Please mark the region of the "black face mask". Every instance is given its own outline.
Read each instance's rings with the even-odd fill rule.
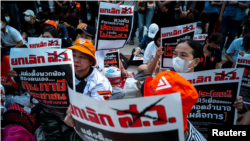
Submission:
[[[207,50],[211,52],[212,52],[216,49],[215,48],[208,46],[207,45]]]

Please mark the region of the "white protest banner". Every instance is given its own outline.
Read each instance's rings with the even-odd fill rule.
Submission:
[[[207,36],[209,35],[207,34],[194,34],[193,40],[194,40],[200,43],[200,44],[204,44]]]
[[[241,83],[244,68],[234,68],[232,69],[218,69],[189,73],[180,73],[180,75],[190,82],[196,89],[199,95],[199,98],[197,102],[193,107],[191,111],[188,116],[189,121],[193,124],[198,131],[202,133],[205,138],[207,138],[209,133],[208,125],[236,125],[236,118],[237,110],[233,106],[234,103],[239,95]]]
[[[47,49],[43,48],[33,49],[22,48],[22,49],[15,48],[10,50],[10,65],[12,70],[17,71],[18,77],[13,77],[14,81],[24,90],[59,117],[62,121],[66,115],[66,111],[69,106],[68,87],[75,90],[75,80],[73,64],[72,50],[64,49]]]
[[[243,101],[246,103],[250,104],[250,54],[244,54],[244,57],[240,55],[238,55],[236,63],[236,68],[244,68],[244,71],[241,85],[240,96],[244,97],[243,98]]]
[[[178,42],[184,39],[193,39],[193,38],[197,23],[195,22],[196,23],[192,23],[181,25],[171,27],[161,28],[161,45],[163,48],[164,53],[165,54],[161,55],[161,59],[160,67],[161,69],[165,69],[173,67],[172,59],[173,53],[173,52],[178,44]]]
[[[28,48],[54,48],[61,49],[61,46],[62,42],[60,38],[40,38],[32,37],[28,37]]]
[[[119,49],[124,47],[127,41],[130,37],[130,34],[132,30],[133,20],[133,16],[134,6],[123,5],[119,6],[118,4],[113,4],[104,2],[100,2],[99,9],[98,22],[97,29],[96,40],[95,44],[96,50],[102,50]]]
[[[120,68],[120,60],[119,49],[114,49],[116,50],[109,50],[109,51],[106,55],[104,59],[104,66],[107,67],[113,67]]]
[[[75,92],[69,89],[72,115],[75,120],[76,126],[75,128],[77,132],[84,140],[95,141],[164,141],[168,140],[175,141],[184,141],[183,121],[182,112],[182,105],[181,100],[180,93],[175,93],[162,96],[146,97],[137,98],[131,99],[113,100],[107,101],[102,101],[91,98],[80,93]]]

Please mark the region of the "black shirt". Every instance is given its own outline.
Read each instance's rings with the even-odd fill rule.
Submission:
[[[41,22],[44,18],[45,21],[51,18],[51,14],[49,13],[46,15],[43,14],[43,12],[39,12],[38,15],[39,20],[41,20]],[[43,23],[42,21],[41,23]]]
[[[80,81],[82,82],[78,83],[78,85],[76,85],[76,91],[82,93],[83,93],[84,90],[86,86],[87,82],[83,80],[86,78],[93,72],[93,68],[91,66],[90,69],[87,75],[83,77],[78,77],[75,73],[75,77]]]
[[[28,38],[29,37],[39,37],[40,35],[41,33],[42,35],[42,30],[39,23],[36,21],[35,20],[34,24],[29,24],[28,22],[24,22],[22,25],[22,29],[21,30],[22,32],[26,32]]]
[[[210,55],[206,56],[206,62],[204,68],[203,66],[203,70],[208,70],[215,69],[216,63],[220,63],[222,61],[221,56],[221,52],[219,48],[216,48]],[[203,49],[205,45],[206,44],[203,44]]]

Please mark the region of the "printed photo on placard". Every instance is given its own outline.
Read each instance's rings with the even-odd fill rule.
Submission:
[[[193,40],[194,40],[200,43],[200,44],[204,44],[207,36],[209,35],[206,34],[194,34]]]
[[[11,63],[10,64],[12,69],[18,73],[18,77],[13,77],[13,79],[23,90],[27,92],[33,97],[37,100],[43,105],[50,110],[63,121],[66,115],[66,111],[69,106],[69,100],[68,87],[75,90],[75,84],[74,67],[72,67],[73,63],[72,50],[62,49],[27,49],[21,48],[23,49],[11,49],[10,56]]]
[[[113,67],[120,68],[120,60],[119,49],[115,50],[109,50],[109,51],[106,55],[104,59],[104,66],[107,67]]]
[[[250,104],[250,54],[244,54],[244,57],[240,55],[238,55],[236,63],[236,68],[244,68],[244,71],[241,85],[240,96],[244,97],[243,98],[243,101],[246,103]]]
[[[70,96],[70,101],[71,105],[72,115],[75,120],[76,125],[75,130],[83,140],[96,140],[100,141],[102,140],[125,141],[164,141],[168,140],[175,141],[184,141],[183,123],[182,110],[182,105],[181,100],[180,93],[175,93],[162,96],[146,97],[137,98],[133,99],[127,99],[104,101],[97,100],[73,91],[69,88]]]
[[[138,53],[138,54],[134,56],[133,60],[144,60],[144,54],[142,53]]]
[[[119,6],[118,4],[114,4],[102,2],[100,2],[98,20],[96,39],[95,46],[97,51],[98,50],[106,50],[123,48],[130,37],[130,34],[132,30],[133,20],[133,12],[134,6],[124,5]]]
[[[196,129],[207,139],[209,132],[208,125],[236,125],[236,118],[237,110],[233,106],[234,103],[239,95],[241,82],[244,68],[234,68],[232,69],[219,69],[189,73],[180,73],[180,75],[187,79],[191,83],[195,86],[199,96],[198,100],[192,109],[188,116],[189,121],[193,124]]]
[[[42,38],[28,37],[28,48],[48,48],[61,49],[62,42],[60,38]]]
[[[173,66],[172,60],[173,52],[180,41],[184,39],[193,39],[196,26],[197,23],[195,22],[196,23],[191,23],[183,25],[174,26],[170,27],[161,28],[161,45],[163,48],[164,53],[165,54],[161,55],[161,59],[160,68],[163,69],[172,68]]]

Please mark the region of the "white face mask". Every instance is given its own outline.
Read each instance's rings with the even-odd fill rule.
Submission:
[[[5,17],[6,21],[9,22],[10,21],[10,17]]]
[[[189,70],[193,68],[194,67],[188,68],[189,64],[194,60],[190,61],[186,61],[178,57],[174,58],[173,59],[173,66],[176,72],[181,73],[185,73],[189,71],[191,71]]]
[[[1,29],[5,28],[4,27],[1,22]]]
[[[27,16],[24,17],[25,21],[29,22],[30,21],[30,17],[25,17]]]

